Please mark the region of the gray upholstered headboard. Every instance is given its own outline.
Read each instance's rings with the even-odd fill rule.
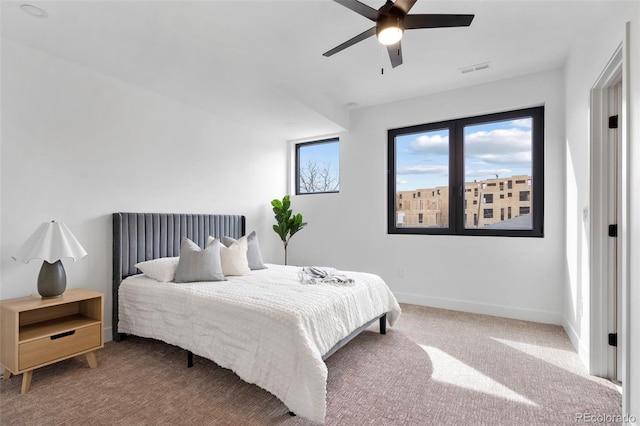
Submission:
[[[241,215],[197,214],[130,213],[113,213],[113,279],[112,283],[113,307],[113,340],[117,341],[121,340],[121,336],[117,333],[118,315],[118,291],[121,281],[128,276],[140,273],[135,266],[136,263],[162,257],[179,256],[181,237],[189,238],[200,246],[204,247],[208,236],[239,238],[245,234],[245,217]]]

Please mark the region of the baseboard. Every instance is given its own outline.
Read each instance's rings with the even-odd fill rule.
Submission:
[[[535,322],[559,325],[564,325],[563,316],[559,313],[507,306],[473,302],[462,300],[442,298],[418,295],[409,293],[393,292],[400,303],[406,303],[445,309],[495,316]]]
[[[570,323],[564,315],[562,325],[572,344],[574,348],[578,354],[580,359],[588,371],[590,370],[590,366],[589,351],[585,346],[583,341]]]

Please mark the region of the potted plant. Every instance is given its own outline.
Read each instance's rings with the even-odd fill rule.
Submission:
[[[287,249],[290,238],[305,226],[307,225],[300,213],[294,215],[290,208],[291,204],[289,195],[285,195],[282,200],[276,199],[272,200],[273,211],[275,215],[276,223],[273,227],[274,231],[279,235],[283,243],[284,249],[284,264],[287,265]]]

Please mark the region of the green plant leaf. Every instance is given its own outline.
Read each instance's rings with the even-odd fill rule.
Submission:
[[[276,232],[283,242],[286,251],[289,239],[302,228],[308,224],[304,222],[301,213],[294,214],[290,208],[291,206],[290,195],[285,195],[281,201],[277,199],[272,200],[271,204],[273,207],[274,216],[277,224],[273,225],[274,232]]]

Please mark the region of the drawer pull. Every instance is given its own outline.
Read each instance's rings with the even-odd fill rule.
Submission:
[[[74,334],[76,330],[72,330],[70,331],[61,333],[56,335],[52,335],[49,339],[53,340],[61,338],[68,336],[70,336]]]

